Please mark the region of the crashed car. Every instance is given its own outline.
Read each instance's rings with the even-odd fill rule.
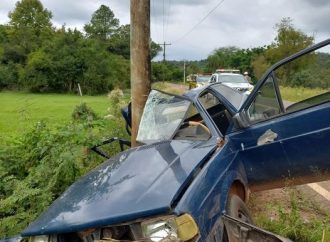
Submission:
[[[245,204],[250,192],[284,186],[288,178],[293,180],[293,184],[298,184],[329,179],[330,169],[330,94],[328,89],[323,93],[296,103],[285,104],[279,89],[279,80],[276,75],[277,70],[304,56],[315,53],[318,49],[330,44],[329,39],[280,61],[268,70],[249,96],[245,95],[220,83],[216,83],[189,91],[182,96],[178,96],[160,91],[152,90],[146,103],[140,125],[137,140],[142,145],[124,151],[109,159],[73,184],[35,221],[22,232],[21,236],[32,241],[70,242],[81,241],[157,241],[161,242],[178,241],[289,241],[254,226]]]

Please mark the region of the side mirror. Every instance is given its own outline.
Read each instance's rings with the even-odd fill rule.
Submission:
[[[245,128],[249,127],[249,124],[245,111],[241,111],[243,112],[238,113],[233,116],[233,120],[235,127],[240,128]]]
[[[126,130],[129,135],[131,135],[131,130],[130,132],[132,124],[131,123],[132,118],[131,105],[131,101],[127,106],[121,109],[121,112],[124,119],[126,123]]]

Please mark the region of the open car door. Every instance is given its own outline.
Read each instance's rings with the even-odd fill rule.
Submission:
[[[291,240],[282,237],[267,231],[259,228],[253,225],[246,223],[227,215],[223,215],[222,218],[224,222],[225,228],[226,226],[228,236],[227,240],[231,242],[258,242],[262,241],[273,242],[290,242]]]
[[[330,38],[320,43],[299,52],[277,63],[266,72],[234,118],[239,127],[245,129],[241,137],[237,136],[238,140],[245,140],[240,145],[242,149],[240,154],[245,166],[251,190],[263,190],[288,185],[301,184],[330,179],[330,59]]]

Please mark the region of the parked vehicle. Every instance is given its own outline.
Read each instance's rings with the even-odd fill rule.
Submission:
[[[222,70],[217,70],[212,76],[209,82],[212,83],[220,83],[238,91],[242,92],[246,94],[250,94],[253,88],[253,87],[243,75],[233,71],[234,70],[225,71],[227,70],[220,69]]]
[[[329,39],[281,61],[268,70],[248,97],[220,82],[197,89],[193,89],[182,96],[152,90],[145,106],[137,138],[141,146],[124,151],[109,159],[72,185],[34,222],[22,233],[22,237],[29,237],[31,241],[71,242],[78,241],[206,241],[289,241],[254,226],[244,202],[248,199],[249,192],[264,189],[284,186],[287,179],[294,178],[292,182],[298,184],[329,179],[330,175],[330,90],[285,108],[279,91],[276,70],[330,43]]]
[[[189,84],[189,90],[197,87],[201,87],[205,85],[208,85],[211,77],[211,74],[193,74],[188,76],[187,81]]]

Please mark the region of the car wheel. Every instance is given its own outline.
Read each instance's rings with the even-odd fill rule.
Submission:
[[[238,195],[234,194],[230,194],[228,198],[227,204],[226,207],[226,213],[230,216],[247,223],[252,224],[253,224],[253,221],[248,209],[245,204],[244,202]],[[231,237],[225,227],[224,226],[223,240],[221,241],[226,242],[230,242],[234,240],[230,239],[230,237]]]
[[[226,211],[228,215],[235,218],[247,223],[253,224],[253,221],[248,209],[245,204],[239,196],[235,194],[230,194],[228,199],[226,207]]]

